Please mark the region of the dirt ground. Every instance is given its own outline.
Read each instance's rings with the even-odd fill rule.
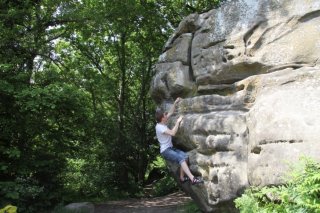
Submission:
[[[129,213],[127,212],[134,213],[172,213],[183,212],[179,207],[193,200],[187,195],[181,191],[162,197],[152,198],[134,199],[119,201],[110,201],[103,203],[95,205],[95,213]]]

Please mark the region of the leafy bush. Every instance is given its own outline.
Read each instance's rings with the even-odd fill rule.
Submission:
[[[16,213],[17,211],[17,207],[16,206],[8,205],[4,207],[5,208],[0,209],[0,213]]]
[[[320,163],[303,157],[299,164],[295,165],[291,170],[291,171],[285,179],[287,183],[284,185],[259,188],[255,187],[246,190],[242,197],[235,199],[236,207],[242,212],[248,213],[261,212],[295,212],[318,213],[320,212]]]
[[[158,178],[154,180],[152,180],[152,186],[153,188],[151,196],[153,197],[162,196],[166,195],[173,192],[177,190],[178,188],[176,181],[174,179],[169,173],[165,160],[159,155],[158,155],[155,160],[151,163],[150,162],[148,170],[146,173],[146,179],[149,179],[150,174],[152,170],[156,169],[160,173]]]
[[[176,182],[172,176],[166,175],[165,177],[155,183],[154,190],[154,196],[163,196],[176,191],[178,190],[178,187]]]

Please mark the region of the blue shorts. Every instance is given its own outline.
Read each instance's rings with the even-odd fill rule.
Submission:
[[[184,152],[180,150],[173,147],[169,147],[171,148],[168,148],[160,154],[164,157],[163,158],[169,161],[175,162],[180,164],[184,162],[188,157],[188,155]]]

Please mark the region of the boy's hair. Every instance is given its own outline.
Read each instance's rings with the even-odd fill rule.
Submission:
[[[155,117],[157,122],[160,123],[164,115],[164,111],[161,109],[157,109],[155,113]]]

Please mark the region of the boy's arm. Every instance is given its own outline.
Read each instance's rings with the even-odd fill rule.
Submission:
[[[179,96],[175,101],[173,105],[168,112],[167,116],[168,118],[174,113],[176,106],[176,105],[181,99]]]
[[[172,136],[175,136],[179,127],[180,124],[183,118],[183,116],[180,116],[177,120],[174,127],[170,130],[171,129],[167,129],[164,133]]]

